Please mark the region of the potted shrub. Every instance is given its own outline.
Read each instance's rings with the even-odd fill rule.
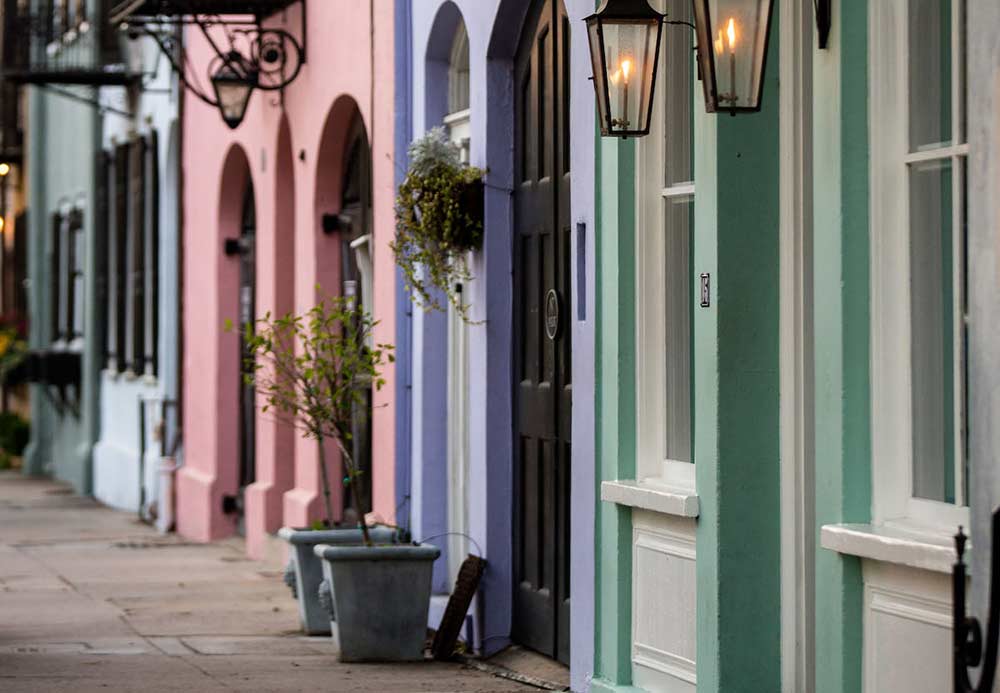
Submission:
[[[361,520],[359,535],[326,531],[281,531],[292,545],[296,571],[296,585],[307,628],[320,629],[313,619],[318,611],[337,640],[342,661],[393,661],[422,659],[430,599],[432,566],[441,551],[433,545],[409,544],[386,527],[388,534],[367,528],[364,495],[357,492],[363,476],[352,454],[350,443],[359,415],[367,414],[366,390],[384,385],[379,369],[393,358],[391,345],[373,343],[374,320],[350,300],[341,298],[324,301],[304,316],[289,316],[274,321],[267,315],[246,336],[252,381],[264,401],[263,412],[274,411],[293,420],[310,437],[320,442],[333,439],[342,454],[345,488],[353,495]],[[318,569],[315,562],[321,558],[328,580],[321,582],[327,597],[327,609],[320,612]],[[329,496],[329,485],[321,447],[320,459],[327,518],[333,517]]]
[[[322,568],[312,549],[315,544],[353,544],[390,543],[396,541],[396,528],[382,526],[368,528],[361,511],[360,524],[334,528],[324,441],[333,440],[341,451],[347,491],[354,492],[360,480],[361,473],[351,454],[352,424],[359,412],[366,412],[365,391],[372,387],[379,389],[384,384],[378,370],[384,363],[393,361],[391,344],[370,344],[374,321],[350,299],[336,297],[324,300],[304,314],[274,318],[268,313],[247,330],[247,383],[253,385],[260,397],[262,413],[269,413],[293,425],[317,443],[325,517],[310,528],[281,528],[278,535],[289,543],[290,562],[284,577],[298,601],[300,618],[304,631],[309,634],[330,633],[330,620],[317,595],[322,579]]]
[[[463,301],[459,286],[471,278],[468,263],[468,253],[481,247],[483,232],[484,196],[483,170],[461,163],[460,150],[449,138],[443,127],[431,130],[411,144],[408,150],[410,166],[397,194],[396,205],[397,230],[395,240],[391,245],[395,259],[405,275],[408,288],[414,292],[414,299],[426,309],[443,309],[442,296],[467,320],[467,305]]]

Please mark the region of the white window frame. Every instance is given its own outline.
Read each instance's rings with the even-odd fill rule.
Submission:
[[[449,583],[453,585],[468,551],[469,516],[468,501],[470,454],[469,420],[470,416],[469,389],[469,328],[462,314],[449,302],[447,310],[447,344],[448,372],[447,395],[448,433],[447,437],[448,495],[448,563]],[[446,114],[443,120],[452,142],[460,148],[462,164],[470,162],[471,108],[465,108]],[[459,43],[468,41],[464,24],[460,23],[456,31],[451,57],[454,61],[460,52]],[[449,82],[464,75],[468,80],[468,73],[449,65]],[[464,306],[470,291],[471,280],[463,283],[461,297]],[[449,83],[449,102],[457,88]],[[471,85],[466,85],[466,94]],[[466,262],[471,264],[471,260],[467,257]]]
[[[660,88],[655,95],[649,135],[636,142],[636,370],[636,480],[640,483],[695,494],[695,466],[693,462],[670,459],[667,455],[665,424],[668,398],[664,350],[668,347],[666,317],[666,238],[664,221],[664,204],[668,199],[695,195],[694,180],[663,187],[650,185],[649,181],[664,181],[666,115],[664,109],[668,95],[665,80],[665,51],[660,51]],[[694,277],[690,276],[690,300],[694,300]],[[694,88],[692,98],[698,97]]]
[[[956,454],[955,504],[919,498],[913,495],[913,436],[911,364],[910,233],[908,178],[905,166],[916,161],[968,156],[969,146],[959,138],[962,117],[960,61],[952,60],[953,144],[925,152],[909,153],[908,54],[908,0],[883,0],[870,4],[869,29],[870,65],[871,227],[871,404],[873,492],[872,509],[874,523],[952,533],[959,524],[969,525],[969,512],[963,490],[964,467],[961,453]],[[961,166],[952,170],[956,221],[961,221],[963,180]],[[956,347],[956,402],[963,396],[961,349]],[[961,39],[959,2],[952,3],[953,45]],[[954,224],[956,251],[961,247],[961,223]],[[954,273],[957,286],[962,279]]]

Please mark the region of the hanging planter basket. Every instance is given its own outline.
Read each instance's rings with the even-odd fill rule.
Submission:
[[[461,284],[471,279],[468,264],[468,254],[479,249],[482,243],[484,215],[484,171],[461,163],[458,147],[451,142],[443,128],[436,128],[410,145],[409,152],[411,166],[398,191],[396,202],[397,233],[392,248],[396,262],[403,271],[413,300],[428,310],[442,310],[450,303],[466,320],[468,307],[462,300]]]

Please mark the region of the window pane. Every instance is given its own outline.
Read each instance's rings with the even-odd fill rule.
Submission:
[[[952,142],[952,0],[911,0],[908,16],[910,145],[911,151],[932,149]]]
[[[676,461],[693,462],[692,450],[691,325],[691,263],[694,204],[693,196],[687,195],[664,199],[665,233],[665,339],[666,415],[665,430],[667,458]]]
[[[694,87],[694,31],[670,31],[667,26],[663,43],[664,60],[661,67],[663,74],[660,88],[664,90],[665,118],[665,187],[694,180],[693,161],[693,104],[692,91]],[[692,3],[688,0],[670,0],[665,4],[669,20],[693,22]]]
[[[956,300],[954,279],[955,261],[953,230],[952,163],[947,159],[912,165],[909,170],[910,205],[911,319],[913,442],[913,494],[918,497],[948,502],[955,501],[955,365],[957,356],[955,346],[955,315]]]
[[[470,101],[469,84],[469,50],[468,39],[464,23],[460,21],[453,39],[450,57],[449,70],[449,90],[448,109],[449,113],[455,113],[469,108]]]

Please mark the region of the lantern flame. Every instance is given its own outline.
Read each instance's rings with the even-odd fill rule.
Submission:
[[[623,75],[624,79],[626,83],[628,82],[630,73],[632,68],[632,61],[629,59],[624,59],[621,64],[621,71]]]
[[[723,34],[723,30],[719,30],[718,38],[714,41],[715,51],[717,55],[722,55],[725,46]]]
[[[734,19],[730,18],[727,25],[726,32],[728,40],[728,45],[731,52],[735,52],[736,35],[736,31]]]

